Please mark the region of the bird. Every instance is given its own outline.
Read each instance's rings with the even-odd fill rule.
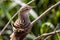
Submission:
[[[19,11],[18,13],[18,17],[14,24],[13,25],[13,32],[10,36],[11,39],[9,40],[23,40],[26,35],[27,35],[26,30],[29,31],[27,30],[29,30],[29,26],[27,26],[31,24],[30,23],[29,15],[28,15],[31,8],[29,5],[24,5],[26,6],[22,6]],[[28,29],[25,30],[26,27]]]
[[[28,15],[31,8],[29,5],[26,5],[21,7],[19,12],[18,13],[18,18],[13,25],[14,27],[13,26],[14,31],[17,31],[18,29],[18,33],[20,31],[24,31],[24,28],[28,26],[27,25],[31,24],[30,23],[29,15]]]

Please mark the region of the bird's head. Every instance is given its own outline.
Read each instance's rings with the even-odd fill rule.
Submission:
[[[31,7],[28,5],[24,5],[26,6],[22,6],[20,9],[20,13],[28,13],[30,11]]]

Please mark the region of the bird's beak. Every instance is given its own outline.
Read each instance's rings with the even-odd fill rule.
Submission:
[[[31,9],[36,8],[36,6],[31,6]]]

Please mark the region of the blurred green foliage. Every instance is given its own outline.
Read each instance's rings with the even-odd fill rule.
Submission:
[[[55,8],[50,11],[49,14],[48,14],[43,18],[33,25],[33,27],[31,31],[32,32],[27,35],[27,40],[31,40],[38,36],[39,35],[43,34],[44,33],[48,33],[54,31],[57,26],[57,29],[60,29],[60,6],[59,6]],[[14,1],[10,0],[0,0],[0,31],[1,31],[10,18],[18,11],[21,6],[21,5],[15,3]],[[60,0],[36,0],[36,1],[31,3],[30,6],[36,6],[33,10],[35,11],[38,16],[51,6]],[[0,40],[9,40],[11,38],[9,37],[12,32],[12,27],[10,23],[9,26],[7,28],[0,37]],[[54,35],[47,39],[48,40],[60,40],[60,34],[55,34],[57,35]],[[27,3],[31,0],[21,0],[25,3]],[[30,14],[30,18],[31,22],[34,20],[34,16],[33,18]],[[13,20],[14,22],[17,18],[17,15]],[[17,0],[17,1],[18,1],[19,0]],[[43,39],[44,39],[44,38],[43,37]]]

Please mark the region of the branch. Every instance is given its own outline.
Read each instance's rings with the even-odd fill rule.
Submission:
[[[31,25],[35,24],[39,19],[41,19],[47,15],[50,10],[58,6],[59,4],[60,6],[60,1],[58,2],[57,3],[53,5],[44,12],[37,18],[31,23]]]
[[[57,3],[53,5],[44,12],[36,19],[30,24],[32,25],[38,21],[40,19],[41,19],[46,15],[47,15],[50,10],[58,6],[59,4],[60,6],[60,1],[58,2]],[[58,31],[54,31],[50,33],[48,33],[42,34],[42,35],[35,38],[34,40],[39,40],[43,37],[51,35],[58,33],[60,33],[60,30],[56,30]]]
[[[35,1],[36,0],[32,0],[26,4],[28,4],[28,5]]]
[[[35,38],[34,40],[39,40],[43,37],[50,36],[48,35],[53,35],[57,33],[60,33],[60,30],[58,30],[48,33],[42,34],[42,35]]]
[[[18,12],[14,15],[13,16],[4,27],[0,33],[0,36],[8,26],[11,21],[18,13]]]
[[[48,35],[50,36],[47,36],[43,39],[46,40],[52,36],[53,35]],[[58,23],[56,27],[54,30],[54,31],[58,30]]]

